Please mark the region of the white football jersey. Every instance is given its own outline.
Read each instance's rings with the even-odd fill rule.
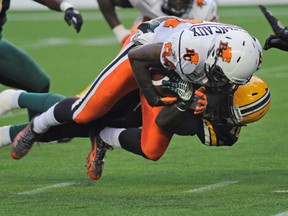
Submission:
[[[212,41],[219,35],[225,34],[230,31],[240,31],[247,32],[240,27],[226,24],[211,22],[202,22],[190,20],[184,20],[170,19],[162,22],[159,26],[154,29],[154,36],[151,43],[163,42],[160,60],[163,66],[168,69],[174,69],[180,76],[183,80],[197,84],[206,85],[208,81],[204,70],[205,62],[208,56],[208,52],[211,48]]]
[[[192,7],[189,13],[184,15],[182,18],[187,19],[197,19],[209,21],[218,21],[219,19],[217,8],[217,4],[216,0],[194,0],[193,3]]]
[[[182,17],[179,18],[192,19],[197,19],[211,21],[218,21],[218,17],[217,6],[216,0],[194,0],[191,8],[185,15],[184,13]],[[163,2],[162,0],[129,0],[131,4],[133,7],[138,9],[143,17],[147,17],[151,19],[152,19],[156,18],[160,16],[167,16],[167,14],[163,13],[162,9],[161,9]]]

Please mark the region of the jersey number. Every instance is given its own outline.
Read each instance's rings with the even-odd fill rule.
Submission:
[[[164,50],[162,54],[162,57],[167,65],[168,66],[171,68],[175,68],[175,66],[167,57],[171,56],[172,54],[172,44],[170,43],[166,43],[164,46]]]
[[[200,20],[183,20],[173,19],[169,19],[165,21],[164,26],[165,27],[170,28],[168,27],[174,28],[178,26],[179,24],[184,23],[188,23],[195,24],[202,23],[202,21]]]

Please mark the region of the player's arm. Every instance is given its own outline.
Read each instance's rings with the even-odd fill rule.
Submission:
[[[126,29],[122,24],[118,17],[117,13],[116,12],[116,7],[128,8],[132,8],[132,6],[129,1],[130,0],[97,0],[100,9],[105,19],[115,35],[117,39],[120,43],[130,34],[130,30]]]
[[[202,119],[201,115],[195,115],[191,112],[187,111],[185,112],[181,111],[174,105],[164,106],[163,108],[158,115],[156,119],[156,124],[163,130],[169,133],[175,134],[183,136],[195,135],[198,131],[202,123]]]
[[[149,69],[152,67],[157,68],[163,68],[163,67],[160,61],[160,55],[162,47],[162,43],[152,43],[154,44],[149,44],[137,47],[129,52],[128,55],[131,66],[136,80],[139,86],[148,102],[152,106],[160,106],[166,103],[171,103],[168,97],[162,98],[157,94],[153,86],[151,79],[151,74]],[[172,101],[175,102],[175,100]]]
[[[73,5],[69,3],[62,0],[34,0],[34,1],[46,6],[50,9],[53,10],[57,11],[61,11],[65,13],[64,18],[64,19],[69,26],[72,25],[75,29],[77,33],[80,32],[83,22],[82,15],[78,12],[80,11],[75,10]]]
[[[267,50],[271,48],[276,48],[284,51],[288,51],[288,30],[277,18],[273,16],[271,12],[267,10],[264,6],[260,5],[259,4],[260,9],[265,16],[269,23],[274,33],[274,35],[271,35],[266,39],[264,47],[264,50]]]
[[[231,146],[237,142],[241,128],[241,126],[234,126],[226,124],[218,124],[212,123],[200,115],[195,115],[192,113],[187,111],[183,112],[179,110],[176,106],[172,105],[170,106],[165,106],[158,115],[156,119],[156,124],[162,129],[170,133],[174,133],[183,136],[191,135],[192,136],[196,134],[202,143],[209,146]]]
[[[230,146],[234,145],[237,141],[239,137],[241,126],[236,126],[225,124],[216,124],[212,123],[206,119],[203,119],[202,125],[197,133],[197,135],[203,144],[210,146]]]

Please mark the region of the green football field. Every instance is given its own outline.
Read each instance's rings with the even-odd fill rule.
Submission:
[[[120,149],[116,149],[107,153],[103,175],[99,181],[90,180],[86,172],[85,163],[90,147],[89,139],[76,139],[64,144],[36,144],[27,156],[17,162],[10,158],[10,146],[0,148],[0,215],[114,215],[142,215],[157,216],[168,215],[225,216],[273,216],[288,215],[288,56],[288,52],[276,50],[264,51],[264,60],[261,70],[255,74],[268,82],[272,95],[272,104],[269,112],[263,119],[242,129],[239,140],[233,147],[208,147],[201,144],[197,137],[186,137],[174,136],[166,154],[157,162],[150,161]],[[22,12],[8,12],[8,22],[4,29],[4,37],[31,55],[51,77],[51,91],[69,96],[77,94],[86,87],[115,56],[120,48],[98,10],[83,11],[84,23],[82,31],[78,34],[63,21],[63,14],[48,11]],[[255,5],[250,7],[220,7],[219,12],[222,22],[242,26],[257,37],[263,45],[265,39],[272,31],[266,20]],[[0,126],[27,122],[26,110],[15,110],[6,114],[0,118]],[[288,25],[288,5],[268,7],[284,24]],[[120,16],[128,27],[139,14],[133,10],[120,10]],[[0,90],[8,88],[0,85]]]

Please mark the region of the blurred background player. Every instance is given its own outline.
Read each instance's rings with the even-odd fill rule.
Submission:
[[[278,19],[273,16],[271,12],[267,10],[264,6],[260,5],[259,4],[260,9],[265,16],[273,30],[274,34],[269,36],[265,41],[264,50],[267,50],[271,48],[276,48],[284,51],[288,51],[288,32],[287,27],[282,24]]]
[[[125,40],[131,32],[131,30],[125,28],[118,17],[116,11],[116,7],[129,8],[134,8],[138,9],[141,15],[135,22],[136,25],[145,21],[156,18],[162,16],[174,16],[185,19],[197,19],[209,21],[218,21],[217,5],[216,0],[144,0],[146,1],[140,0],[97,0],[100,9],[104,17],[115,35],[117,39],[120,43],[124,43]]]
[[[49,78],[40,66],[30,57],[23,51],[4,39],[2,35],[3,27],[7,20],[6,13],[9,9],[10,5],[10,0],[2,1],[2,9],[0,15],[0,83],[7,86],[31,92],[49,92],[50,82]],[[81,29],[83,22],[81,14],[76,10],[75,10],[73,5],[67,2],[60,0],[36,0],[34,1],[47,6],[50,10],[60,11],[64,12],[64,18],[68,25],[72,25],[75,29],[78,34]],[[0,100],[0,109],[5,110],[7,105]],[[29,111],[30,118],[36,114]]]

